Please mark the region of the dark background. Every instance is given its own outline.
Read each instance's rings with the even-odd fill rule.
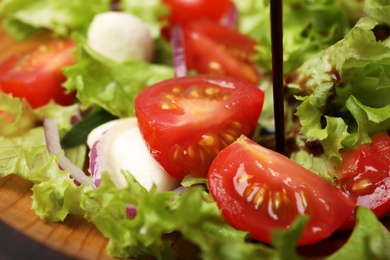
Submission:
[[[73,259],[47,247],[24,235],[15,230],[4,223],[0,220],[0,260],[19,260],[30,259],[28,260],[36,259],[43,260],[47,259],[64,260],[73,260]]]

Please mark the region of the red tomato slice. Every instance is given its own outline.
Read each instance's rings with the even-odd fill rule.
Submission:
[[[170,13],[168,17],[170,24],[183,24],[188,22],[195,21],[201,19],[208,19],[218,21],[227,13],[232,4],[231,0],[190,0],[192,1],[184,0],[163,0],[163,3],[169,6],[170,10]]]
[[[233,28],[224,26],[213,22],[203,20],[186,24],[183,28],[184,42],[186,58],[186,62],[188,69],[192,69],[201,74],[219,74],[231,76],[243,79],[255,84],[258,84],[260,80],[260,73],[254,64],[253,59],[256,54],[255,46],[256,41],[240,33]]]
[[[372,210],[379,219],[390,211],[390,138],[387,133],[383,132],[372,137],[372,143],[369,145],[363,145],[353,150],[349,150],[342,153],[343,163],[340,167],[335,169],[341,173],[341,178],[338,180],[341,187],[344,190],[348,193],[357,198],[357,205],[363,206]],[[350,220],[349,227],[355,222],[353,216]]]
[[[63,67],[74,63],[74,58],[71,52],[76,46],[71,40],[57,40],[40,46],[34,50],[25,54],[11,57],[0,65],[0,90],[6,93],[11,93],[15,97],[25,98],[33,108],[35,108],[46,104],[52,99],[59,104],[66,105],[70,104],[74,98],[74,94],[66,94],[65,89],[60,85],[65,81],[65,77],[62,72]]]
[[[241,80],[217,75],[198,75],[167,80],[148,87],[138,95],[135,101],[136,114],[139,122],[140,130],[153,156],[164,168],[169,174],[178,179],[182,179],[187,175],[206,177],[210,164],[219,151],[234,141],[242,134],[250,135],[253,131],[262,110],[264,94],[257,86]]]
[[[309,220],[299,240],[299,245],[314,243],[328,237],[343,224],[352,213],[355,205],[354,201],[339,189],[313,173],[286,157],[272,150],[263,147],[243,135],[235,142],[220,152],[215,159],[210,167],[208,178],[210,192],[226,219],[235,227],[241,230],[247,231],[256,239],[262,242],[270,243],[272,229],[281,229],[288,228],[298,215],[304,214],[309,216]]]

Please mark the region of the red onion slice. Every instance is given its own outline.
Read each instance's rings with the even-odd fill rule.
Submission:
[[[179,185],[181,186],[179,186],[175,189],[172,191],[179,195],[181,195],[189,189],[190,188],[186,187]]]
[[[171,30],[171,37],[170,42],[173,49],[173,61],[175,77],[181,77],[186,76],[187,72],[185,53],[183,35],[183,31],[181,26],[174,26]]]
[[[221,18],[220,22],[221,24],[229,27],[233,27],[237,26],[238,19],[239,13],[235,4],[233,3],[231,3],[231,6],[228,12]]]
[[[55,120],[45,117],[43,123],[44,131],[45,135],[45,139],[48,150],[51,154],[56,154],[61,153],[58,162],[59,167],[63,170],[70,170],[70,175],[74,180],[76,184],[91,184],[92,182],[90,178],[84,173],[82,169],[73,164],[65,155],[60,144],[60,139],[57,125]]]
[[[127,204],[126,207],[126,214],[128,218],[132,219],[136,217],[137,213],[137,207],[135,205],[131,204]]]
[[[104,172],[104,165],[103,167],[104,162],[105,161],[101,159],[101,154],[99,151],[100,146],[100,142],[98,139],[92,146],[89,155],[90,159],[89,168],[89,173],[90,171],[92,177],[92,181],[95,187],[97,187],[101,184],[102,178],[102,174],[101,176],[102,168]]]
[[[77,108],[77,113],[76,113],[71,117],[70,121],[72,126],[76,125],[81,119],[82,117],[82,112],[83,114],[80,103]]]

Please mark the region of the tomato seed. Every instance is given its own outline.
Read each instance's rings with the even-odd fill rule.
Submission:
[[[226,133],[222,135],[223,137],[229,144],[235,141],[236,139],[235,137],[230,134]]]
[[[176,148],[173,154],[173,158],[175,162],[176,160],[176,162],[180,160],[181,159],[182,149],[178,146],[176,146]]]
[[[238,183],[240,184],[246,182],[254,176],[248,174],[244,174],[240,176],[239,176],[237,180]]]
[[[259,206],[264,202],[265,198],[266,186],[265,188],[264,186],[260,188],[255,195],[252,201],[255,205],[255,207],[257,210]]]
[[[209,72],[218,73],[221,71],[221,65],[219,63],[212,61],[208,64]]]
[[[304,191],[300,191],[299,193],[295,193],[300,197],[298,198],[297,196],[296,200],[297,198],[297,204],[298,210],[301,214],[305,212],[308,205],[306,197]]]
[[[166,110],[177,109],[178,107],[175,103],[169,102],[163,102],[161,105],[161,109]]]
[[[187,152],[190,158],[194,159],[196,155],[195,149],[192,145],[187,148]]]
[[[365,178],[367,179],[363,179],[353,184],[352,189],[352,191],[362,191],[373,184],[370,179]]]
[[[178,87],[174,87],[172,90],[173,93],[176,94],[180,93],[181,91],[182,90]]]
[[[248,199],[246,200],[249,202],[253,201],[253,198],[256,193],[253,192],[257,192],[259,190],[259,186],[258,188],[257,183],[249,183],[249,184],[245,189],[243,193],[243,196]]]
[[[213,136],[209,135],[202,135],[202,139],[197,143],[201,146],[213,146],[215,143],[215,138]]]
[[[173,100],[175,99],[175,95],[169,94],[168,93],[165,97],[166,99]]]
[[[192,89],[190,93],[190,97],[195,98],[201,97],[200,96],[198,89]]]
[[[236,130],[241,130],[242,128],[242,124],[240,122],[236,121],[232,121],[229,125]]]
[[[208,88],[206,89],[205,90],[205,94],[209,96],[213,96],[217,94],[219,92],[218,89],[214,88]]]

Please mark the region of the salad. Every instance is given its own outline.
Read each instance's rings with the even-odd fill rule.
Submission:
[[[81,215],[90,222],[108,239],[107,254],[119,258],[144,258],[171,259],[177,256],[167,235],[176,232],[198,250],[194,258],[209,259],[300,259],[310,257],[315,250],[325,259],[390,259],[390,234],[383,222],[390,210],[390,2],[382,0],[350,1],[337,0],[321,1],[283,0],[283,42],[286,155],[274,151],[275,133],[271,74],[270,1],[197,1],[193,7],[180,0],[111,1],[7,0],[0,3],[2,25],[12,37],[21,41],[43,30],[54,39],[42,47],[0,64],[0,178],[14,173],[34,183],[32,208],[40,218],[60,222],[70,215]],[[340,247],[324,252],[321,243],[339,234],[348,234]]]

